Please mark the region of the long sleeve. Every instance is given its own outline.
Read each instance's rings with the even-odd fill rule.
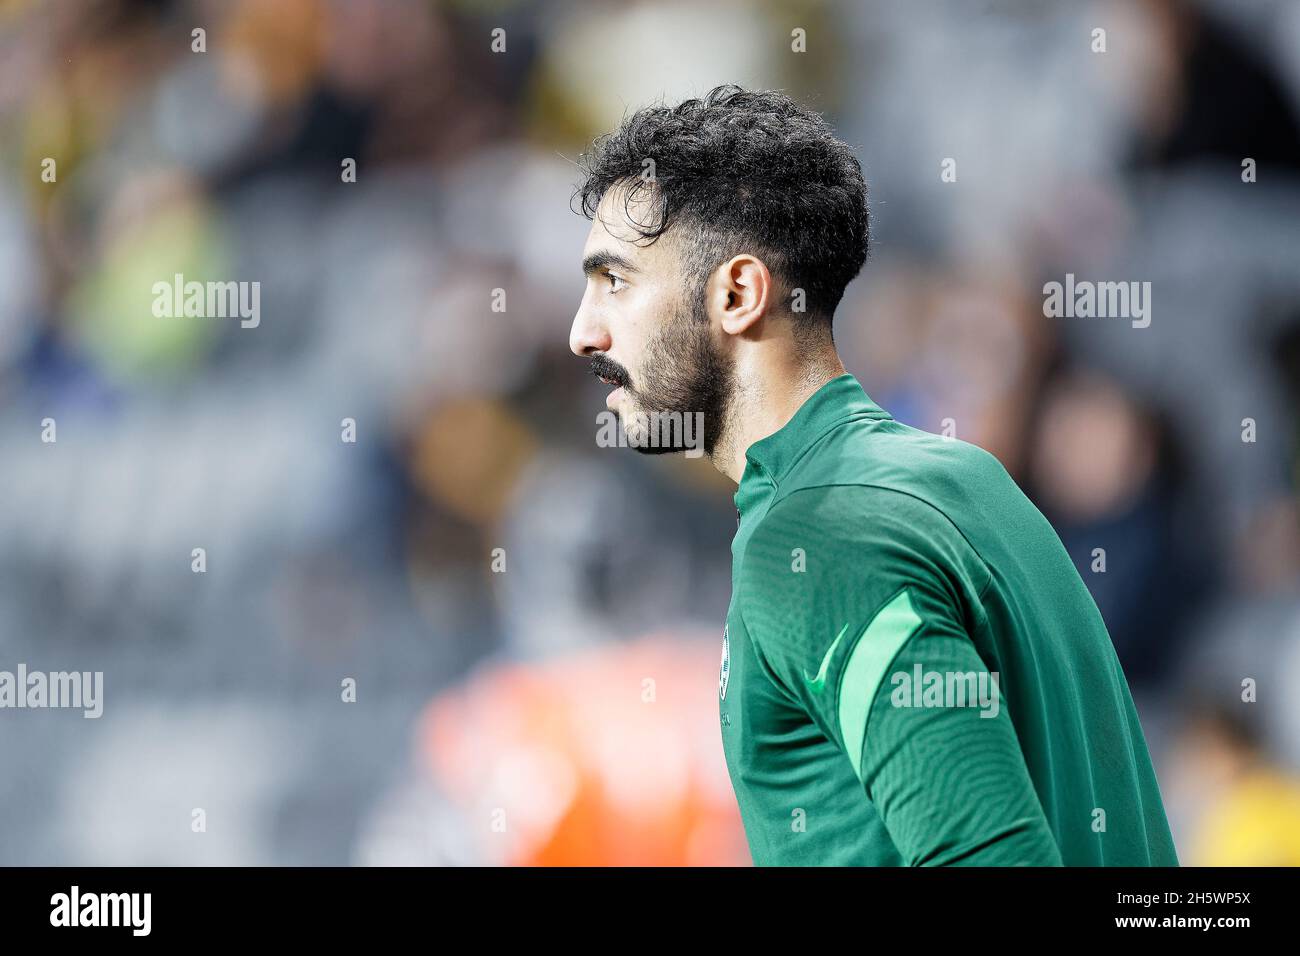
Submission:
[[[843,752],[903,860],[910,865],[1061,865],[1061,856],[1033,786],[999,686],[1000,676],[981,658],[970,636],[983,620],[979,599],[989,573],[964,539],[931,507],[898,492],[855,486],[804,489],[776,503],[753,534],[741,578],[750,633],[771,677]]]
[[[862,749],[861,779],[901,857],[910,865],[1061,865],[1061,857],[1033,787],[1008,714],[999,697],[999,691],[968,638],[922,626],[899,651],[889,668],[891,681],[874,696]],[[950,674],[952,687],[962,687],[974,706],[953,706],[953,694],[948,692]],[[943,701],[936,706],[926,706],[926,697]]]

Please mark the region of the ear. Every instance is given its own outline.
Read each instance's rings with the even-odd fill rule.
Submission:
[[[750,254],[738,254],[715,270],[709,284],[708,302],[711,321],[716,318],[726,334],[736,335],[744,333],[768,313],[775,294],[774,281],[769,270],[762,260]]]

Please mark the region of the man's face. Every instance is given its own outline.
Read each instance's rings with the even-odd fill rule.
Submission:
[[[614,187],[602,198],[583,251],[586,288],[571,329],[570,346],[574,354],[592,359],[591,372],[613,387],[606,400],[607,408],[617,413],[631,445],[644,453],[663,453],[701,446],[711,455],[720,433],[731,389],[731,363],[721,352],[706,310],[703,289],[687,287],[679,243],[671,229],[650,245],[641,240],[626,218],[623,190]],[[675,430],[676,441],[664,443],[664,413],[678,413],[703,426],[689,431]],[[650,211],[634,204],[630,212],[639,220]],[[658,429],[655,438],[646,432]]]

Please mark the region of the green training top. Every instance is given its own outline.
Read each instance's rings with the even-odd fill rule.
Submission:
[[[719,689],[723,746],[753,858],[758,865],[1177,865],[1177,859],[1151,762],[1130,693],[1101,616],[1056,533],[993,456],[975,446],[904,426],[871,401],[853,376],[845,373],[819,388],[782,429],[752,445],[735,499],[740,524],[733,543],[733,591],[724,637]]]

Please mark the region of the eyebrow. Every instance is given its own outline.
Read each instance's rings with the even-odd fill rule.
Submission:
[[[594,273],[613,267],[622,271],[634,273],[639,271],[630,261],[615,253],[607,251],[598,251],[585,257],[582,266],[584,276],[590,277]]]

